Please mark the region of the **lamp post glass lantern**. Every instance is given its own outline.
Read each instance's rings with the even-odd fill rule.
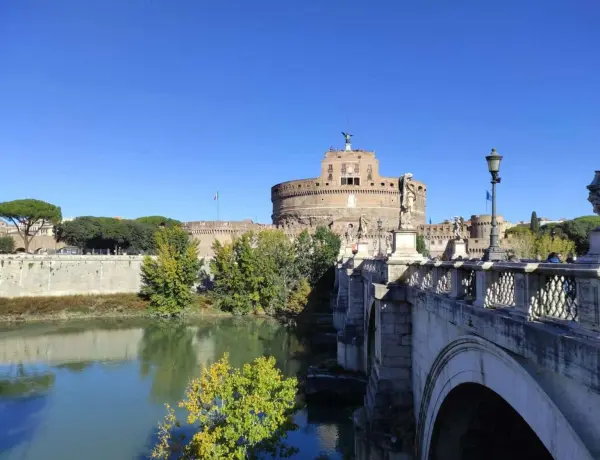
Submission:
[[[500,183],[501,179],[499,175],[500,164],[503,157],[497,153],[496,149],[492,149],[490,155],[486,156],[486,159],[489,171],[491,175],[492,193],[492,215],[491,224],[490,243],[489,247],[485,250],[483,260],[488,261],[502,261],[507,260],[506,251],[499,246],[499,236],[496,209],[496,184]]]

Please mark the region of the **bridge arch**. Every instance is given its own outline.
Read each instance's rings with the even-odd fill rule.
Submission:
[[[480,337],[472,336],[461,336],[442,349],[435,360],[428,375],[424,386],[419,409],[416,441],[417,457],[422,460],[439,460],[445,458],[440,455],[434,455],[435,445],[439,439],[439,426],[456,396],[467,391],[496,400],[497,407],[503,407],[498,400],[503,401],[518,414],[537,437],[554,460],[592,460],[593,458],[575,431],[551,399],[528,372],[505,351]]]

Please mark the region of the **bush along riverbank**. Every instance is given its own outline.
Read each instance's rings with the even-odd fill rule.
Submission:
[[[132,292],[131,294],[76,295],[65,296],[37,297],[0,298],[0,322],[58,320],[92,318],[134,317],[152,316],[153,312],[150,308],[150,300]],[[222,315],[227,314],[213,308],[212,304],[206,295],[192,295],[191,304],[185,313],[191,315]]]

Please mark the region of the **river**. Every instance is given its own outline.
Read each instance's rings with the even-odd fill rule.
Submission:
[[[151,320],[96,320],[38,323],[0,326],[0,460],[141,460],[147,458],[153,444],[157,424],[165,413],[164,403],[174,404],[180,399],[190,378],[198,375],[202,368],[229,352],[231,364],[237,367],[262,355],[274,355],[281,370],[288,376],[300,375],[309,363],[311,354],[296,336],[272,320],[265,318],[226,318],[191,319],[187,322]],[[301,450],[294,458],[305,459],[325,458],[339,459],[352,457],[353,435],[350,409],[308,405],[295,416],[299,429],[290,433],[288,442]]]

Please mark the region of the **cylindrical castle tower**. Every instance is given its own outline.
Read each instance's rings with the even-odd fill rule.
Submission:
[[[283,227],[327,225],[340,232],[350,223],[357,224],[362,215],[368,223],[369,234],[377,232],[377,220],[381,218],[383,230],[388,231],[398,228],[400,194],[398,177],[384,177],[379,175],[379,163],[374,152],[351,149],[348,143],[345,150],[331,150],[326,153],[321,165],[321,174],[318,178],[295,180],[281,183],[272,187],[271,196],[273,207],[272,220],[275,225]],[[415,202],[414,225],[418,226],[425,223],[426,187],[424,183],[415,180],[417,195]]]
[[[486,240],[489,240],[491,232],[491,226],[492,216],[488,214],[484,214],[480,215],[471,215],[471,229],[470,234],[471,238]],[[497,222],[499,231],[500,239],[504,234],[505,228],[504,220],[502,216],[497,216]]]

